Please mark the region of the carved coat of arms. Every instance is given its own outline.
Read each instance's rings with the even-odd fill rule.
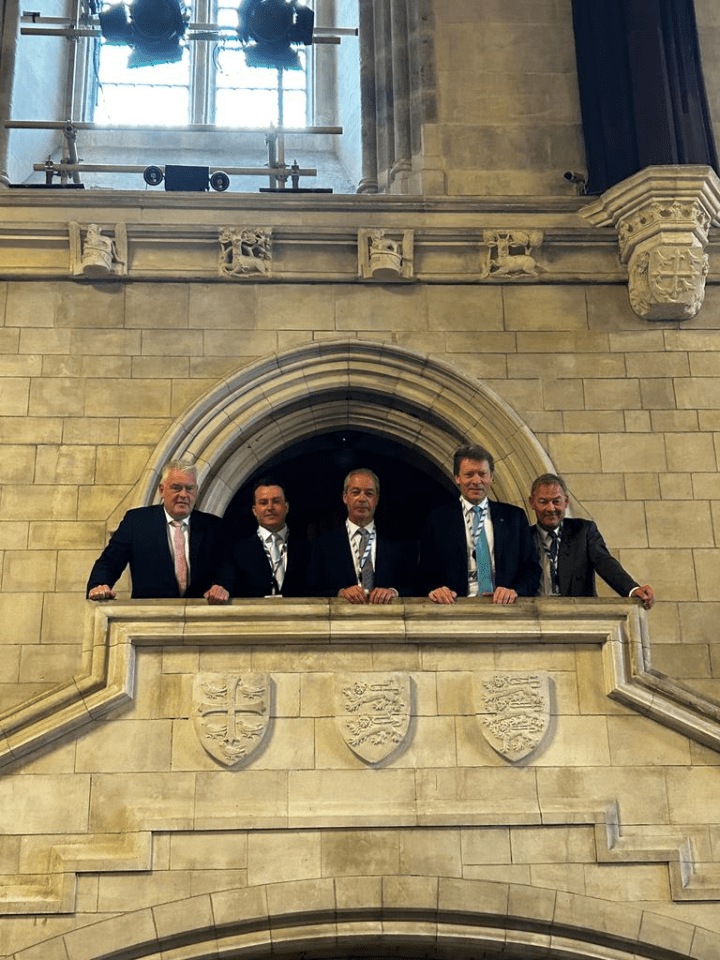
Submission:
[[[491,674],[475,675],[475,698],[484,736],[494,749],[507,760],[515,762],[526,757],[538,748],[548,732],[550,724],[550,677],[543,672],[506,672]]]
[[[366,763],[375,764],[388,759],[402,748],[408,735],[411,713],[411,685],[409,675],[371,673],[352,673],[336,677],[335,703],[336,707],[335,716],[337,725],[347,746]]]
[[[239,675],[203,673],[195,678],[193,693],[193,714],[196,731],[205,750],[214,758],[226,766],[239,765],[248,761],[261,747],[269,727],[269,717],[271,682],[268,675],[255,673]]]

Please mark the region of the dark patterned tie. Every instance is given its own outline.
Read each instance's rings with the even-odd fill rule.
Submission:
[[[364,590],[369,593],[374,588],[374,573],[371,548],[372,544],[372,534],[362,527],[359,531],[360,536],[359,549],[359,555],[360,581]]]
[[[550,563],[551,573],[551,582],[553,595],[559,595],[558,557],[559,543],[559,536],[556,530],[549,531],[550,542],[550,546],[548,550],[548,555]]]

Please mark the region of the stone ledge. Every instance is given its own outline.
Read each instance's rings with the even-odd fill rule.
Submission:
[[[554,644],[593,644],[602,646],[605,694],[634,710],[713,749],[720,750],[720,705],[693,692],[651,668],[648,620],[640,604],[626,600],[523,599],[511,606],[495,606],[484,600],[465,600],[448,607],[438,607],[421,598],[372,609],[354,607],[337,600],[237,600],[225,607],[209,606],[203,601],[127,601],[98,605],[88,602],[83,657],[84,673],[0,717],[0,766],[22,758],[69,732],[81,728],[134,697],[136,647],[151,645],[274,645],[284,643],[326,649],[330,658],[334,647],[349,643],[356,645],[467,645],[509,643],[527,646]]]

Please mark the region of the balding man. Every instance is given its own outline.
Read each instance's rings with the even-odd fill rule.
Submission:
[[[180,461],[170,461],[163,469],[158,487],[161,503],[128,511],[93,567],[88,581],[86,595],[93,601],[111,600],[117,596],[113,587],[129,564],[132,584],[131,599],[170,598],[200,598],[212,586],[215,565],[218,560],[221,522],[217,516],[194,509],[198,488],[196,466]]]

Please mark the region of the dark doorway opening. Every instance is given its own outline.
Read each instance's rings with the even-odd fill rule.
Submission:
[[[290,507],[288,522],[297,533],[312,540],[328,529],[344,522],[346,511],[341,497],[344,477],[353,469],[366,466],[378,475],[380,482],[380,496],[376,517],[378,523],[389,536],[412,540],[418,536],[428,512],[458,495],[453,482],[419,453],[391,439],[358,431],[346,430],[317,435],[298,442],[265,462],[238,490],[224,513],[237,536],[249,536],[257,526],[251,511],[253,486],[259,479],[273,478],[284,487]]]

